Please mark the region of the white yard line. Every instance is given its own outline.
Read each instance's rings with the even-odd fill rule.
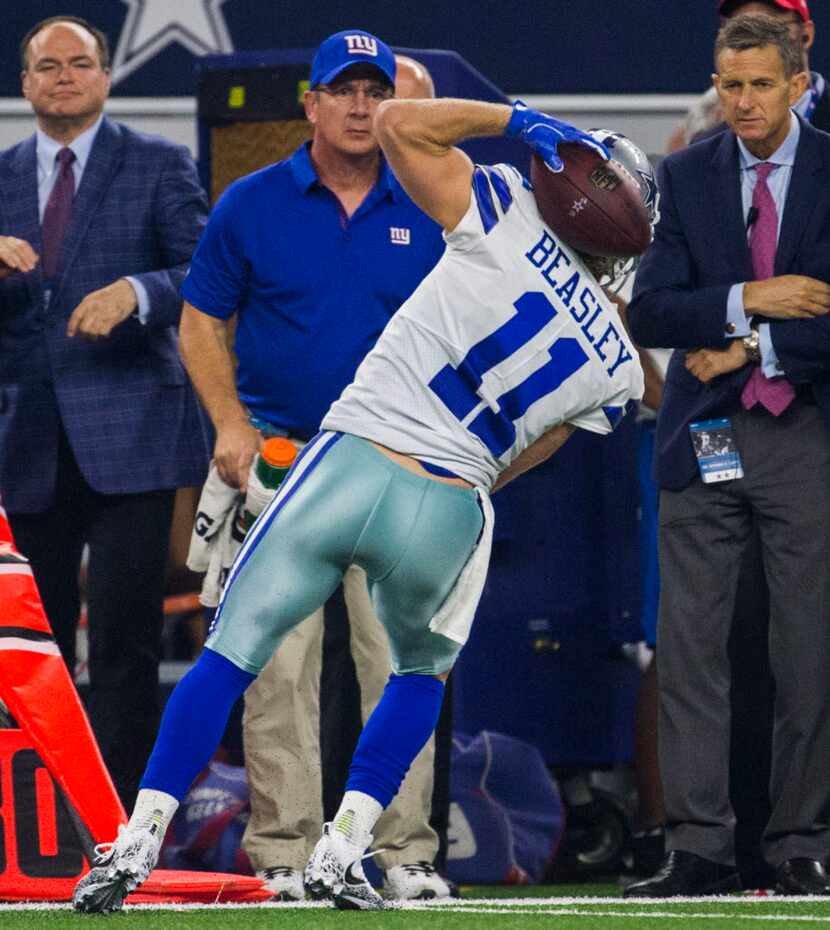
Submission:
[[[670,899],[629,899],[602,897],[544,897],[457,899],[450,901],[416,901],[399,903],[395,909],[418,911],[433,910],[456,913],[532,914],[579,916],[677,918],[765,920],[830,923],[830,913],[824,916],[781,914],[739,914],[732,912],[730,906],[747,905],[763,909],[795,903],[806,903],[815,905],[830,904],[830,900],[809,896],[746,896],[677,897]],[[332,908],[329,902],[305,901],[301,902],[221,903],[155,904],[126,905],[126,911],[162,910],[185,911],[200,909],[248,909],[261,908],[281,910]],[[0,912],[24,911],[70,910],[69,902],[8,902],[0,904]],[[664,910],[668,904],[714,904],[726,911],[677,912]],[[606,905],[601,911],[595,905]],[[634,904],[639,910],[628,910]]]
[[[677,897],[660,899],[634,898],[625,899],[620,896],[578,896],[526,897],[464,898],[447,901],[430,901],[408,902],[408,906],[436,908],[451,906],[462,906],[466,903],[476,906],[526,907],[536,905],[552,906],[557,905],[568,906],[582,904],[598,904],[628,906],[632,904],[645,907],[652,903],[656,905],[698,903],[706,903],[722,905],[741,905],[746,904],[756,906],[787,903],[795,903],[830,904],[830,899],[818,896],[786,896],[760,895],[744,895]]]
[[[823,923],[830,923],[830,915],[826,916],[776,914],[747,914],[723,912],[681,912],[652,910],[638,911],[614,910],[605,911],[599,910],[584,910],[566,907],[562,908],[548,907],[540,909],[524,908],[503,908],[453,907],[441,908],[443,913],[464,913],[514,915],[567,916],[650,919],[717,919],[763,921],[789,921]]]

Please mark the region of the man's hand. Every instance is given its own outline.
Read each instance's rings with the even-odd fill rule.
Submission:
[[[688,353],[685,362],[685,368],[705,385],[718,376],[738,369],[744,366],[748,361],[746,351],[741,339],[733,339],[727,349],[723,350],[708,349],[704,348]]]
[[[120,279],[112,284],[88,294],[75,309],[69,319],[66,332],[68,337],[72,338],[78,335],[91,340],[109,337],[114,327],[130,316],[137,306],[137,296],[130,282],[125,279]]]
[[[0,236],[0,280],[1,280],[16,272],[25,273],[31,272],[37,265],[39,258],[27,241],[10,236]]]
[[[830,285],[822,281],[802,275],[785,275],[762,280],[744,283],[743,293],[744,307],[747,316],[756,314],[775,319],[800,319],[824,315],[830,312]]]
[[[252,460],[259,450],[262,442],[259,432],[245,419],[235,419],[218,428],[214,454],[214,460],[221,479],[230,486],[239,488],[243,493],[247,490],[248,476]]]
[[[541,157],[551,171],[557,173],[563,170],[564,165],[556,150],[559,143],[577,143],[592,148],[606,161],[609,157],[607,149],[589,135],[568,124],[531,109],[518,100],[513,106],[513,110],[504,134],[509,137],[522,139]]]

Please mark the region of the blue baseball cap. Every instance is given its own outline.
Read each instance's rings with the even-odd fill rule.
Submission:
[[[389,46],[370,33],[355,29],[347,29],[332,35],[322,42],[315,54],[312,64],[310,82],[310,88],[331,83],[341,72],[355,64],[369,64],[380,70],[389,83],[395,85],[396,67],[394,55]]]

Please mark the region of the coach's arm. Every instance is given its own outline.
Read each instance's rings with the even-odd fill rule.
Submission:
[[[229,321],[211,316],[186,301],[183,306],[180,325],[180,348],[183,361],[193,384],[210,417],[216,431],[216,439],[213,458],[220,476],[226,484],[246,490],[250,465],[261,444],[259,433],[250,424],[247,412],[241,402],[236,387],[234,362],[229,345]]]

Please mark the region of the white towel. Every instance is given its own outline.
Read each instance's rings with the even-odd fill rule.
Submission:
[[[221,478],[214,462],[211,462],[209,472],[199,500],[186,563],[188,568],[196,572],[208,571],[212,547],[211,542],[224,524],[229,513],[235,510],[236,505],[241,496],[239,490],[226,484]]]
[[[244,535],[237,526],[237,521],[245,510],[256,517],[268,504],[276,492],[263,486],[255,472],[255,459],[251,467],[246,495],[224,483],[212,463],[204,489],[200,498],[187,561],[188,567],[195,571],[206,571],[199,599],[205,607],[214,607],[218,605],[224,585],[231,567],[244,540]]]
[[[244,507],[244,499],[240,494],[237,505],[229,511],[219,530],[210,540],[210,560],[203,582],[199,600],[205,607],[217,607],[229,572],[244,539],[244,534],[236,527],[236,522]]]
[[[467,641],[478,604],[482,594],[488,570],[493,538],[494,512],[488,493],[484,489],[476,487],[476,491],[484,518],[484,523],[479,541],[471,553],[454,586],[441,606],[429,623],[429,629],[462,645]]]

